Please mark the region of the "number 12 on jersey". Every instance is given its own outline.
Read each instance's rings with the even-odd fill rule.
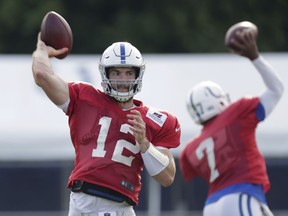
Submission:
[[[124,164],[130,167],[131,167],[132,161],[136,158],[133,156],[125,156],[122,154],[124,150],[125,149],[126,149],[135,154],[137,154],[140,152],[140,148],[138,144],[134,144],[122,139],[121,139],[116,142],[116,143],[111,160]],[[104,115],[99,121],[99,125],[101,125],[101,128],[96,143],[96,147],[92,152],[92,157],[105,157],[106,153],[105,147],[106,143],[106,139],[109,131],[112,119],[109,117],[105,117]],[[129,133],[133,134],[129,127],[131,127],[127,124],[122,124],[120,128],[120,132],[125,134]]]

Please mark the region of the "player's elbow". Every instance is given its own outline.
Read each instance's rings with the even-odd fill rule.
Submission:
[[[175,174],[171,174],[163,173],[158,175],[157,175],[153,177],[156,181],[160,183],[163,187],[169,187],[173,183],[175,178]]]
[[[161,182],[161,184],[163,187],[167,187],[171,186],[174,181],[174,178],[169,177],[171,178],[166,178],[165,181]]]

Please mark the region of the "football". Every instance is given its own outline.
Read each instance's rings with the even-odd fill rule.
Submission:
[[[73,44],[73,36],[72,31],[69,24],[68,23],[62,16],[57,13],[53,11],[49,11],[44,17],[41,24],[41,40],[48,46],[50,46],[56,49],[60,49],[66,47],[67,47],[69,51],[64,54],[57,56],[56,57],[56,58],[61,59],[65,58],[71,51]]]
[[[233,37],[235,37],[236,32],[238,31],[242,32],[247,31],[251,31],[253,33],[254,37],[257,37],[258,32],[258,28],[257,27],[254,23],[247,21],[244,21],[237,23],[231,26],[227,31],[225,37],[225,46],[231,48],[231,44],[230,42]]]

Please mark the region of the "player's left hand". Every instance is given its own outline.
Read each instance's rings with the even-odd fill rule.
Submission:
[[[127,114],[128,120],[128,121],[131,126],[130,128],[133,133],[135,140],[139,145],[141,150],[141,152],[146,152],[150,144],[146,137],[146,125],[142,118],[141,114],[139,111],[135,110],[131,110],[129,114]]]

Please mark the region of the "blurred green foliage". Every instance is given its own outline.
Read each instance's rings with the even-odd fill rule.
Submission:
[[[230,0],[213,1],[185,0],[139,0],[135,1],[129,0],[116,1],[98,0],[85,0],[81,1],[71,0],[0,0],[0,53],[12,54],[32,53],[35,48],[36,40],[42,19],[48,11],[55,11],[62,15],[68,22],[72,29],[74,37],[74,43],[72,54],[100,54],[107,46],[116,41],[129,41],[137,47],[144,53],[189,53],[228,52],[223,43],[225,34],[230,26],[239,21],[248,20],[256,24],[259,29],[258,45],[261,51],[272,52],[285,52],[288,48],[288,18],[286,14],[288,10],[288,0],[282,0],[244,0],[240,1]]]

